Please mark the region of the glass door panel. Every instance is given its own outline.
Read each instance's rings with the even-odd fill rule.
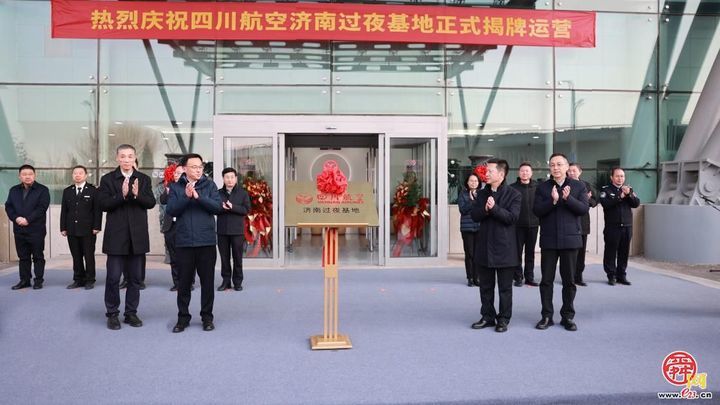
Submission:
[[[231,167],[237,170],[239,177],[238,184],[242,185],[250,195],[251,201],[251,210],[246,219],[245,232],[247,243],[245,250],[244,257],[249,259],[260,258],[273,258],[273,234],[277,227],[274,211],[273,186],[273,137],[225,137],[223,148],[223,168]]]
[[[389,249],[389,258],[418,257],[438,257],[438,240],[437,179],[437,138],[391,138],[389,156],[389,196],[390,200],[389,221],[390,226]]]

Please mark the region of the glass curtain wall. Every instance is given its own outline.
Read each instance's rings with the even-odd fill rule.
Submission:
[[[53,202],[58,204],[61,191],[70,181],[69,168],[77,164],[88,166],[92,182],[115,167],[114,148],[122,142],[137,145],[140,168],[160,181],[163,167],[183,153],[196,152],[211,159],[212,117],[216,114],[300,114],[429,115],[448,116],[448,139],[449,203],[454,202],[459,188],[474,165],[490,157],[506,158],[513,168],[508,179],[514,181],[519,163],[526,161],[535,166],[535,177],[545,178],[548,154],[558,150],[584,166],[584,177],[598,186],[606,183],[608,168],[621,165],[643,201],[654,201],[657,188],[659,163],[674,158],[720,45],[720,2],[713,0],[663,1],[649,0],[471,0],[424,1],[428,5],[597,11],[596,48],[572,48],[293,41],[62,40],[50,38],[50,1],[0,1],[0,163],[0,199],[5,200],[8,188],[17,182],[17,167],[26,162],[37,167],[39,180],[51,187]]]

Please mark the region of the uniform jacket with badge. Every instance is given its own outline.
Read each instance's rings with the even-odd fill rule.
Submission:
[[[232,205],[232,209],[228,210],[222,209],[217,218],[217,235],[244,235],[245,231],[245,218],[251,208],[249,193],[237,184],[229,194],[225,186],[218,190],[222,202],[230,201]]]
[[[486,185],[483,189],[479,190],[471,214],[472,219],[480,223],[479,230],[477,234],[473,259],[475,263],[483,267],[496,268],[514,267],[520,265],[519,257],[517,253],[517,243],[515,226],[521,209],[521,193],[507,185],[503,184],[494,193],[490,185]],[[490,195],[495,201],[495,205],[490,211],[486,211],[485,206]]]
[[[530,179],[529,184],[523,184],[518,177],[517,181],[510,186],[521,193],[522,200],[521,201],[521,209],[517,224],[518,227],[528,228],[539,226],[539,220],[533,212],[534,199],[537,186],[537,181]]]
[[[632,226],[633,215],[632,214],[632,208],[636,208],[640,205],[640,201],[636,194],[633,192],[621,199],[622,189],[610,184],[602,187],[600,195],[600,202],[603,207],[604,211],[605,224],[619,226],[628,227]]]
[[[577,249],[582,247],[582,240],[581,217],[589,211],[589,205],[585,185],[581,182],[567,177],[562,185],[558,185],[553,178],[539,184],[536,191],[533,209],[540,221],[540,249]],[[562,199],[562,189],[567,186],[571,187],[567,200]],[[557,188],[559,199],[555,205],[551,195],[553,188]]]
[[[62,197],[60,217],[60,230],[66,232],[70,236],[88,236],[93,235],[93,230],[101,230],[102,222],[102,212],[97,197],[97,189],[93,184],[86,183],[79,194],[77,193],[76,186],[72,185],[64,189]]]
[[[156,200],[153,194],[150,177],[138,171],[134,170],[129,180],[129,192],[125,198],[122,194],[122,185],[125,179],[120,167],[113,171],[103,176],[97,193],[100,207],[106,213],[106,220],[102,251],[106,254],[113,255],[135,255],[144,254],[150,251],[147,210],[155,206]],[[133,196],[132,191],[132,185],[136,178],[138,182],[138,196]]]
[[[591,196],[588,199],[589,207],[592,208],[596,207],[598,203],[596,190],[594,188],[589,182],[583,180],[579,180],[586,186],[586,192],[590,192]],[[581,217],[581,226],[583,235],[588,235],[590,232],[590,216],[589,212]]]
[[[216,245],[216,229],[215,217],[222,209],[220,196],[214,183],[204,175],[195,183],[195,190],[198,194],[198,199],[188,197],[185,192],[188,181],[185,173],[177,182],[170,184],[170,190],[166,210],[169,215],[176,217],[175,226],[175,242],[177,248],[212,246]]]
[[[460,224],[460,228],[461,232],[476,232],[479,228],[479,223],[472,219],[470,214],[473,208],[475,201],[470,199],[469,190],[465,188],[461,187],[458,196],[458,207],[461,215]]]
[[[25,198],[23,200],[23,184],[19,184],[12,187],[9,191],[5,205],[5,209],[8,216],[9,220],[13,222],[13,231],[17,234],[23,234],[46,235],[46,215],[50,202],[49,188],[35,181],[30,187]],[[18,217],[24,217],[28,222],[28,226],[20,226],[15,222]]]

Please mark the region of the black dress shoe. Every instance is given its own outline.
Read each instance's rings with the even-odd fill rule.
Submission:
[[[500,322],[496,324],[495,331],[499,333],[503,333],[507,331],[508,328],[506,323]]]
[[[38,290],[43,288],[43,281],[35,281],[33,285],[33,289]]]
[[[618,280],[617,278],[617,283],[628,286],[632,285],[630,284],[632,283],[625,278],[619,278]]]
[[[616,281],[615,278],[609,278],[608,280],[608,284],[612,286],[615,286],[616,285]]]
[[[476,287],[480,287],[480,283],[479,279],[475,279],[474,281],[473,279],[473,282]]]
[[[542,318],[536,325],[536,329],[542,330],[546,330],[549,327],[554,325],[553,319],[549,318]]]
[[[143,326],[141,319],[134,314],[127,314],[129,315],[125,315],[124,320],[123,322],[133,327],[139,327]]]
[[[211,331],[215,329],[213,322],[214,321],[203,321],[203,330],[206,331]]]
[[[173,292],[178,290],[177,285],[173,285],[170,289],[169,291],[173,291]]]
[[[575,283],[577,286],[581,286],[585,287],[587,286],[587,282],[586,284],[583,280],[577,280],[579,281],[575,281]]]
[[[572,320],[568,319],[562,319],[560,323],[566,330],[571,331],[577,331],[577,327],[575,323]]]
[[[107,328],[111,330],[117,330],[121,329],[121,326],[119,320],[117,316],[109,316],[107,320]]]
[[[95,282],[93,281],[91,282],[86,282],[85,287],[84,285],[85,290],[90,290],[94,288]]]
[[[85,285],[76,281],[74,281],[74,282],[66,287],[66,289],[76,289],[84,286]]]
[[[242,291],[243,289],[242,285],[236,285],[232,288],[236,291]]]
[[[141,281],[139,284],[139,290],[144,290],[146,289],[146,285],[144,281]]]
[[[15,285],[10,288],[13,290],[15,290],[27,288],[31,287],[31,285],[30,281],[22,281],[22,280]]]
[[[481,319],[481,320],[477,322],[472,324],[471,327],[473,329],[481,329],[493,326],[495,326],[495,322],[493,321],[488,321],[484,319]]]
[[[514,282],[514,286],[517,287],[522,287],[523,285],[523,281],[521,280],[517,280]]]
[[[474,287],[474,281],[471,279],[467,279],[467,286],[470,287]]]
[[[185,323],[178,322],[174,327],[172,331],[172,333],[179,333],[183,332],[188,325],[189,324]]]
[[[536,287],[540,286],[539,285],[539,283],[535,282],[531,280],[532,281],[525,281],[525,285]]]
[[[119,285],[119,289],[123,289],[127,288],[128,283],[127,282],[127,281],[123,279],[120,283]]]
[[[231,288],[231,286],[229,282],[222,282],[220,286],[217,289],[217,291],[224,291]]]

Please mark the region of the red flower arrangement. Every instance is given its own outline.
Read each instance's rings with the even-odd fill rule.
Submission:
[[[410,171],[406,174],[404,179],[397,185],[391,207],[391,213],[394,217],[393,224],[395,228],[397,237],[397,241],[393,248],[392,255],[396,257],[401,255],[403,248],[411,244],[413,240],[421,236],[425,225],[429,221],[431,217],[428,211],[429,203],[429,199],[421,196],[421,187],[417,182],[415,173]]]
[[[316,182],[317,190],[323,193],[338,195],[343,195],[347,189],[347,179],[335,160],[329,160],[324,163],[322,172],[316,177]]]
[[[476,166],[473,171],[474,174],[478,176],[478,177],[482,183],[487,183],[487,167],[484,163],[480,165]]]
[[[174,182],[174,173],[178,165],[174,163],[172,163],[165,168],[163,175],[163,183],[164,187],[168,187],[169,184]]]
[[[250,244],[254,244],[254,246],[248,255],[251,257],[257,257],[261,248],[264,249],[271,245],[272,217],[272,193],[266,181],[249,173],[243,180],[242,185],[248,193],[251,201],[251,209],[247,216],[245,223],[245,239]]]

